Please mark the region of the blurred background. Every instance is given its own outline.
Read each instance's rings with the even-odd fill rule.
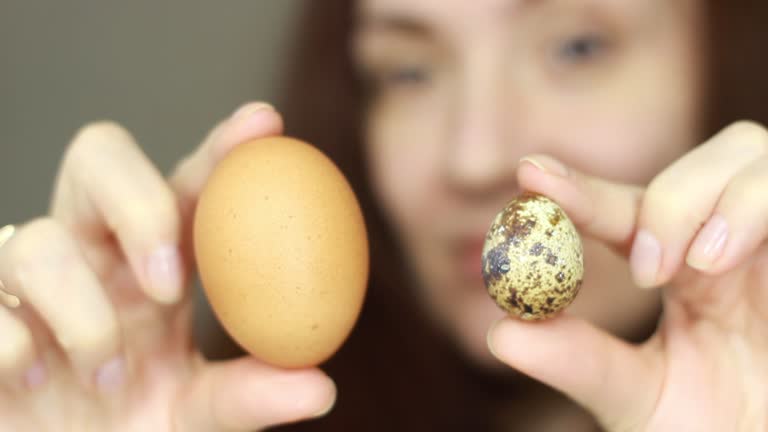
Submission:
[[[65,2],[36,0],[0,0],[0,225],[23,222],[47,212],[50,195],[61,156],[74,133],[86,122],[107,119],[119,122],[131,131],[144,150],[162,171],[168,173],[179,159],[194,149],[212,126],[244,102],[255,99],[271,101],[279,90],[281,71],[302,4],[301,0],[260,1],[252,0],[205,1],[201,0],[69,0]],[[212,357],[227,356],[233,348],[216,324],[197,286],[196,336],[202,340],[204,351]]]
[[[245,101],[256,99],[271,100],[279,87],[280,70],[286,49],[290,46],[293,26],[302,2],[298,0],[263,1],[247,0],[208,1],[198,0],[69,0],[65,2],[37,0],[0,0],[0,169],[0,225],[21,222],[46,212],[50,194],[61,155],[76,130],[88,121],[111,119],[127,127],[156,164],[167,173],[176,161],[195,147],[213,125]]]

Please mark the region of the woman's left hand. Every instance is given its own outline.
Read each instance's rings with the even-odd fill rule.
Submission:
[[[603,427],[611,431],[747,431],[768,430],[768,204],[768,130],[751,122],[740,122],[730,126],[668,167],[644,188],[599,179],[568,169],[552,158],[538,154],[531,157],[536,163],[521,162],[517,175],[522,188],[549,196],[563,207],[583,234],[607,243],[628,258],[636,284],[648,288],[663,287],[663,315],[655,334],[642,345],[632,345],[566,313],[550,321],[531,323],[505,318],[489,331],[489,345],[499,360],[567,394],[595,415]]]

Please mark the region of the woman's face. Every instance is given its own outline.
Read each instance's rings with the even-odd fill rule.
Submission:
[[[480,364],[493,365],[484,337],[489,325],[503,314],[485,292],[481,276],[480,255],[484,235],[494,215],[519,191],[514,177],[518,159],[529,153],[548,153],[576,169],[610,179],[643,184],[693,145],[697,135],[700,78],[698,72],[698,1],[689,0],[361,0],[355,46],[357,61],[374,86],[368,120],[368,156],[375,192],[397,230],[399,240],[412,265],[425,305],[440,325]],[[658,306],[657,295],[633,287],[626,262],[595,242],[585,239],[587,273],[581,293],[571,310],[618,334],[628,334],[646,324]]]

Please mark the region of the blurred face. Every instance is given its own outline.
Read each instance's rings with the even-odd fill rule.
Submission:
[[[478,364],[493,365],[484,340],[489,325],[503,314],[485,292],[481,276],[480,257],[484,235],[494,215],[519,191],[514,177],[518,159],[529,153],[547,153],[579,170],[610,179],[643,184],[695,144],[698,108],[698,6],[694,0],[361,0],[355,47],[359,64],[371,83],[373,91],[368,120],[368,152],[371,176],[379,198],[397,230],[402,247],[409,258],[425,305],[438,322]],[[585,238],[586,277],[581,294],[570,310],[618,334],[627,334],[646,324],[658,308],[658,296],[632,287],[626,262],[599,244]]]

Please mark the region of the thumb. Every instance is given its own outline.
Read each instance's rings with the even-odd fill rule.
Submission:
[[[652,343],[639,347],[633,346],[593,326],[586,321],[563,314],[549,321],[528,322],[507,318],[498,321],[488,332],[488,345],[494,355],[509,366],[562,392],[590,411],[607,430],[641,430],[652,414],[661,388],[663,376],[659,351],[654,349]]]
[[[205,364],[193,378],[187,391],[182,395],[174,415],[175,430],[195,432],[226,431],[250,431],[321,416],[327,413],[335,402],[336,390],[333,381],[318,369],[282,370],[263,364],[250,356],[239,359]]]

